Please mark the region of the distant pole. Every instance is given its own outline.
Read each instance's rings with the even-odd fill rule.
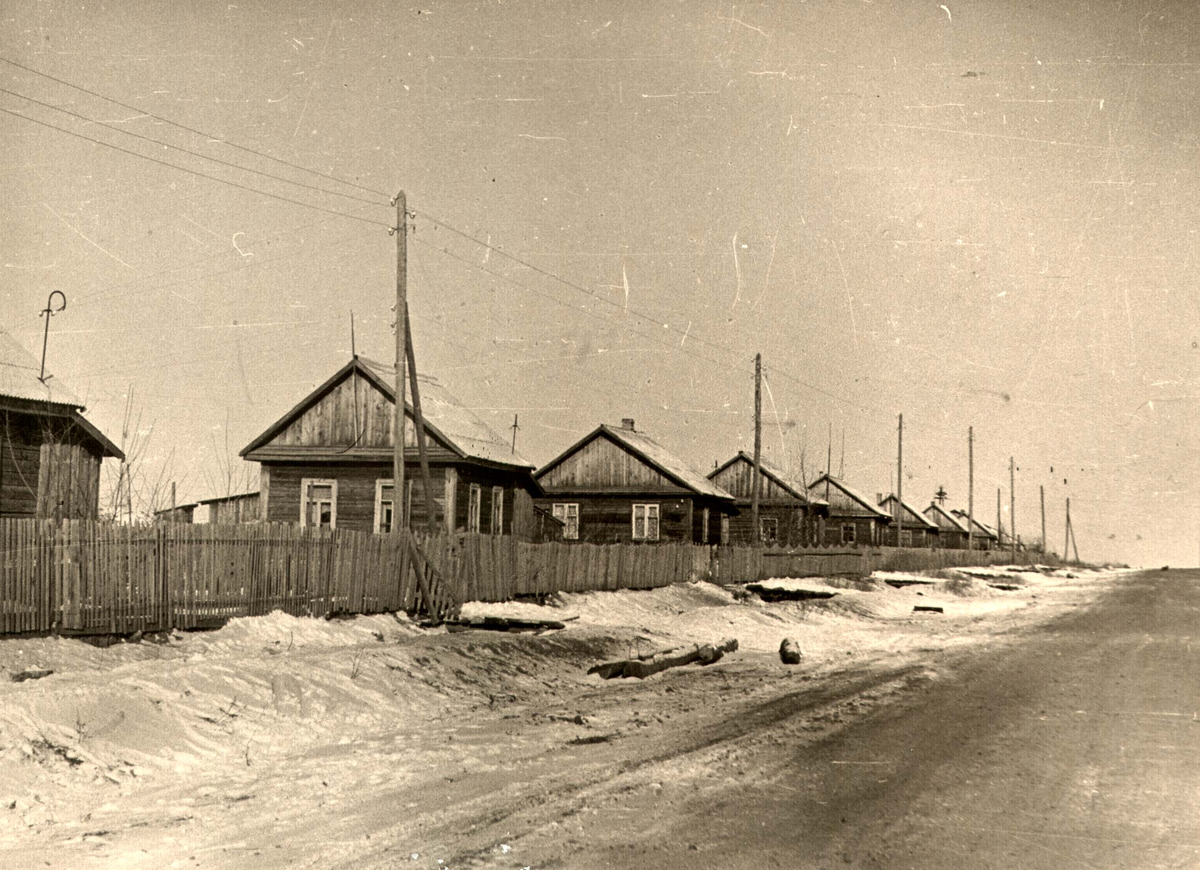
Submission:
[[[901,547],[903,524],[902,478],[903,474],[903,417],[902,412],[899,417],[896,498],[895,513],[896,525],[896,546]]]
[[[843,427],[843,431],[841,441],[841,453],[839,465],[839,478],[844,478],[845,438],[845,431]]]
[[[831,474],[831,456],[832,434],[832,424],[830,420],[829,427],[827,454],[827,462],[826,485],[825,500],[828,501],[830,493],[830,483],[829,479]]]
[[[405,512],[405,470],[404,466],[407,346],[408,331],[407,280],[407,222],[406,193],[402,190],[397,194],[395,203],[397,218],[395,231],[397,244],[396,297],[395,327],[396,331],[396,355],[394,419],[395,432],[393,458],[393,504],[392,531],[396,532],[408,527]]]
[[[1071,522],[1070,517],[1070,498],[1066,497],[1066,508],[1064,534],[1065,535],[1063,557],[1065,561],[1070,561]]]
[[[1012,556],[1015,562],[1017,543],[1015,521],[1015,463],[1014,458],[1010,455],[1010,541]]]
[[[515,455],[515,444],[517,432],[519,428],[518,421],[518,415],[514,413],[514,421],[511,427],[513,431],[511,453]]]
[[[1043,556],[1048,550],[1048,544],[1046,534],[1045,509],[1044,486],[1039,484],[1040,505],[1041,515],[1041,533]]]
[[[997,486],[997,500],[996,504],[997,516],[997,547],[1003,548],[1003,533],[1001,507],[1001,488]]]
[[[61,291],[55,290],[49,294],[47,301],[47,306],[40,314],[46,318],[41,366],[39,377],[39,381],[45,383],[45,363],[48,340],[48,331],[51,317],[56,313],[64,311],[67,303],[65,295]],[[59,296],[62,303],[60,307],[56,309],[53,308],[53,300],[55,295]]]
[[[974,527],[973,514],[973,427],[969,427],[968,440],[969,466],[969,484],[968,507],[968,551],[973,550]]]
[[[174,512],[176,508],[177,504],[176,499],[176,483],[172,480],[171,487],[171,501],[172,517],[172,521],[174,521]]]
[[[761,425],[761,353],[757,353],[755,360],[754,419],[754,434],[753,477],[751,491],[751,507],[752,541],[756,544],[761,543],[761,533],[759,515],[760,479]]]

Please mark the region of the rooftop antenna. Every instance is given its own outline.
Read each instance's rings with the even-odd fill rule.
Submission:
[[[512,442],[512,448],[511,452],[515,455],[515,445],[517,430],[519,429],[518,420],[518,415],[514,413],[514,421],[511,427],[513,431]]]
[[[935,499],[939,505],[943,505],[948,497],[948,493],[945,491],[943,486],[939,485],[939,487],[935,494]]]
[[[845,446],[845,432],[843,427],[841,443],[841,456],[839,466],[839,478],[844,479],[844,468]]]
[[[353,309],[350,312],[350,335],[351,341],[352,357],[356,357],[355,333],[354,314]]]
[[[60,290],[54,290],[49,294],[47,302],[47,307],[43,309],[40,315],[46,318],[41,366],[39,377],[39,381],[45,384],[46,380],[45,373],[45,362],[48,339],[48,331],[50,323],[50,319],[54,314],[65,310],[67,303],[65,295]],[[53,308],[53,301],[56,294],[61,300],[61,305],[58,309]]]

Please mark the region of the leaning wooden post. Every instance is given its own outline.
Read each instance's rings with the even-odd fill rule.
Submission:
[[[406,309],[405,316],[407,359],[409,369],[410,387],[413,398],[414,419],[424,499],[430,533],[435,534],[437,530],[427,449],[427,442],[419,390],[415,354],[411,334],[410,320]]]

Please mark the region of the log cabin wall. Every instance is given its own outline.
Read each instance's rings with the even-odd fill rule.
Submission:
[[[101,456],[94,444],[88,442],[70,418],[60,414],[39,414],[0,409],[0,517],[54,519],[95,519],[98,513],[99,483]]]
[[[0,517],[23,518],[37,517],[39,477],[41,464],[41,432],[35,416],[0,410]]]
[[[701,542],[701,527],[704,505],[690,496],[666,496],[662,493],[605,495],[590,493],[559,493],[535,499],[535,505],[552,514],[555,503],[579,504],[579,529],[578,542],[598,544],[633,543],[633,505],[638,504],[655,504],[659,506],[659,534],[656,542]],[[719,541],[720,516],[725,508],[711,505],[709,517],[709,542],[715,544]]]

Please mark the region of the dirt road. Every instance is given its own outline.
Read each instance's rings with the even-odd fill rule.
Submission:
[[[688,867],[1070,868],[1200,868],[1200,572],[1154,572],[1131,575],[1091,606],[1029,631],[1023,642],[1000,655],[968,656],[925,689],[782,761],[773,785],[728,790],[720,799],[684,808],[677,824],[645,826],[625,832],[634,846],[620,858],[576,856],[569,866]]]

